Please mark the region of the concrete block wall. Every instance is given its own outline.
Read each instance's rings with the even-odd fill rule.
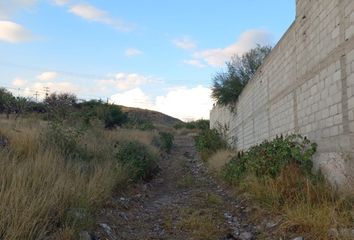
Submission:
[[[210,117],[212,128],[223,128],[226,132],[226,138],[237,150],[244,150],[267,139],[273,139],[276,135],[298,133],[307,136],[318,144],[318,152],[314,159],[315,168],[320,168],[332,183],[341,187],[354,188],[354,0],[296,0],[297,11],[295,20],[260,68],[255,76],[244,89],[236,105],[223,107],[217,105],[212,109]]]

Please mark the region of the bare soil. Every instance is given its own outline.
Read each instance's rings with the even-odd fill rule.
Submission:
[[[111,240],[115,239],[130,240],[142,239],[146,240],[155,239],[195,240],[218,239],[223,240],[230,239],[255,239],[256,233],[255,227],[247,222],[246,217],[247,209],[224,189],[207,171],[204,163],[200,161],[195,146],[193,137],[188,135],[175,136],[174,146],[170,154],[159,163],[161,170],[155,178],[148,182],[137,186],[128,192],[112,198],[101,211],[98,217],[97,227],[91,239],[104,239]]]

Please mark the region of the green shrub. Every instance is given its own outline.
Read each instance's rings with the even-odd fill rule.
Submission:
[[[143,180],[152,177],[154,173],[158,170],[158,166],[156,161],[156,157],[151,151],[148,147],[143,144],[136,141],[125,141],[127,142],[118,143],[118,147],[117,152],[115,156],[118,161],[123,164],[123,166],[127,168],[133,180],[137,181],[138,180]]]
[[[171,133],[164,132],[160,132],[159,135],[161,146],[160,146],[162,150],[167,151],[165,152],[170,153],[171,150],[173,145],[174,137]]]
[[[312,157],[316,151],[317,144],[311,143],[307,138],[300,135],[294,135],[283,137],[284,136],[277,137],[271,141],[265,141],[259,145],[251,147],[247,152],[238,154],[238,156],[233,159],[224,167],[223,174],[224,178],[230,182],[237,181],[247,173],[251,173],[258,177],[267,176],[274,178],[278,176],[284,167],[293,164],[298,165],[303,174],[311,177],[312,163]]]
[[[83,132],[81,130],[74,128],[68,128],[60,124],[55,122],[51,122],[49,128],[44,133],[43,140],[45,145],[50,148],[54,148],[63,156],[69,159],[78,159],[85,160],[89,158],[87,153],[84,148],[81,147],[78,143],[79,139],[82,135]]]
[[[210,128],[210,121],[208,120],[201,119],[199,120],[193,121],[185,123],[178,123],[173,127],[176,129],[180,129],[184,127],[184,128],[189,129],[193,129],[206,130]]]
[[[185,123],[185,128],[190,129],[195,129],[196,127],[195,123],[193,122],[189,122]]]
[[[196,121],[195,122],[196,128],[202,130],[206,130],[210,129],[210,121],[208,120],[201,119]]]
[[[186,125],[183,123],[178,123],[174,125],[175,130],[176,129],[180,129],[184,127]]]
[[[148,120],[146,120],[140,119],[134,116],[132,117],[128,115],[128,116],[127,120],[123,126],[124,128],[131,129],[138,129],[143,131],[147,131],[156,129],[156,128],[152,122]]]
[[[99,119],[103,120],[105,127],[105,128],[110,129],[114,128],[116,126],[120,126],[127,121],[127,117],[126,114],[122,112],[120,107],[116,105],[113,105],[105,104],[98,107],[98,115]]]
[[[203,160],[205,160],[212,154],[216,152],[220,149],[227,148],[227,144],[225,140],[223,140],[219,133],[218,133],[216,129],[206,129],[199,133],[195,138],[196,145],[197,149],[201,152],[201,156]]]

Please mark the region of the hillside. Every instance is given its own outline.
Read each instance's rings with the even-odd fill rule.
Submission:
[[[181,120],[162,113],[160,112],[144,109],[128,107],[124,106],[120,106],[123,112],[127,113],[129,119],[134,119],[139,122],[150,122],[154,124],[155,125],[160,125],[170,127],[172,127],[177,124],[182,123],[182,121]]]

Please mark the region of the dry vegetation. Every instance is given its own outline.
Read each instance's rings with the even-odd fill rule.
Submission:
[[[230,149],[220,149],[209,158],[207,162],[209,167],[212,171],[220,172],[225,165],[226,164],[235,156],[236,152]]]
[[[352,239],[351,232],[354,226],[354,198],[353,194],[340,194],[327,183],[321,175],[310,177],[303,173],[297,164],[287,164],[281,168],[280,173],[275,177],[264,175],[256,175],[250,171],[241,177],[237,177],[238,173],[231,177],[229,175],[227,181],[231,182],[232,188],[238,196],[255,205],[255,210],[250,215],[251,220],[257,222],[261,226],[264,219],[268,219],[270,214],[274,219],[281,219],[276,228],[271,231],[273,235],[287,238],[301,235],[306,239]],[[221,178],[225,178],[225,169],[231,172],[229,162],[235,160],[237,153],[229,149],[222,148],[208,158],[207,163],[211,170],[217,172]],[[262,225],[265,234],[259,236],[261,239],[269,237],[269,229]],[[267,151],[267,149],[261,149],[261,151]]]
[[[79,159],[75,159],[58,150],[58,146],[48,141],[48,123],[35,119],[20,119],[16,121],[3,118],[0,121],[0,224],[0,239],[12,240],[19,239],[74,239],[78,231],[91,223],[95,211],[111,194],[113,190],[117,189],[131,181],[131,176],[128,176],[122,165],[115,159],[114,154],[115,143],[125,140],[136,140],[157,151],[151,144],[155,134],[151,132],[144,132],[136,130],[124,130],[108,131],[98,127],[86,131],[77,141],[80,147],[90,157]]]

